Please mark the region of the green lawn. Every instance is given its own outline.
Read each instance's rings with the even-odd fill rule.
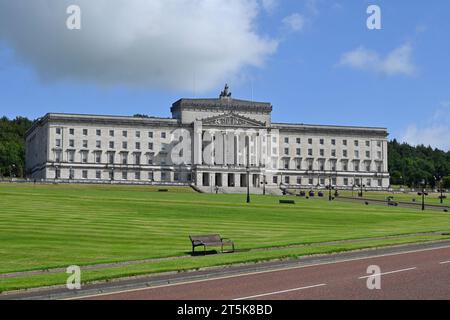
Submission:
[[[298,199],[296,206],[279,205],[277,197],[253,196],[251,205],[245,204],[245,195],[213,195],[199,194],[184,188],[171,188],[169,193],[160,193],[153,187],[106,186],[32,185],[0,184],[0,273],[81,265],[186,255],[191,250],[188,234],[218,233],[235,241],[239,250],[324,242],[333,240],[354,239],[434,231],[450,230],[450,214],[379,206],[365,206],[351,203]],[[120,269],[91,271],[91,279],[98,279],[150,272],[185,269],[205,266],[272,258],[366,247],[400,242],[389,240],[381,243],[374,241],[365,244],[332,246],[303,249],[276,250],[265,252],[242,252],[237,254],[190,258],[163,263],[164,267],[159,264],[134,266]],[[25,279],[0,280],[0,290],[56,283],[59,275],[37,277],[40,281],[32,281],[33,277]],[[402,242],[433,240],[439,237],[413,238]]]
[[[388,192],[382,192],[371,191],[363,193],[363,197],[369,199],[384,200],[388,197],[394,197],[394,201],[413,203],[413,199],[415,199],[417,203],[421,204],[422,197],[417,194],[417,192],[413,193],[411,192],[407,193],[395,192],[396,193]],[[441,205],[439,195],[440,197],[440,193],[431,193],[425,197],[425,203],[431,205]],[[359,198],[358,197],[359,190],[355,189],[354,191],[347,191],[339,190],[339,194],[342,196]],[[450,194],[444,194],[448,198],[444,199],[443,206],[450,206]],[[326,195],[324,196],[328,197],[328,190],[320,190]],[[289,191],[297,194],[300,191],[296,190],[289,190]]]

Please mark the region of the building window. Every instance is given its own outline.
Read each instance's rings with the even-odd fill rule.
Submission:
[[[55,161],[57,162],[61,162],[61,151],[56,151],[55,154]]]
[[[135,134],[136,138],[140,138],[141,136],[141,132],[140,131],[136,131]]]
[[[343,145],[346,146],[347,146],[348,143],[347,140],[343,140]]]
[[[337,140],[333,139],[331,140],[331,144],[335,146],[336,145],[336,141]]]
[[[81,153],[82,161],[82,163],[87,163],[88,161],[88,152],[84,151]]]
[[[114,137],[114,130],[109,130],[109,135],[110,137]]]
[[[359,141],[357,140],[354,141],[354,146],[357,147],[359,146]]]
[[[382,185],[382,179],[379,179],[378,182],[378,187],[382,187],[383,183]]]
[[[313,142],[313,139],[309,138],[308,140],[308,144],[310,144],[310,146]]]
[[[381,141],[377,141],[377,147],[381,147]]]
[[[59,147],[57,148],[61,147],[61,139],[56,139],[55,145],[57,146],[55,147]]]
[[[96,148],[101,148],[101,141],[99,140],[97,141],[96,142]]]
[[[325,154],[325,153],[324,149],[320,149],[320,155],[322,158]]]
[[[101,163],[101,152],[96,152],[95,156],[96,160],[96,163]]]
[[[284,162],[284,169],[289,169],[289,161],[290,163],[289,159],[285,159]]]
[[[135,163],[136,165],[140,165],[141,161],[140,162],[141,156],[141,154],[140,153],[136,153],[135,156]]]
[[[125,131],[122,131],[122,135],[123,137],[127,137],[128,133],[127,135],[127,131],[123,130]]]
[[[308,180],[308,184],[311,185],[315,184],[314,183],[313,178],[309,178]]]
[[[284,151],[285,155],[289,155],[289,148],[285,148]]]
[[[383,169],[382,171],[382,166],[383,165],[379,164],[377,166],[377,171],[378,173],[382,173]]]
[[[370,162],[367,162],[366,165],[366,171],[369,172],[371,171],[371,166]]]
[[[278,177],[277,176],[273,176],[273,184],[278,184]]]
[[[136,150],[140,150],[141,149],[141,145],[140,142],[136,142],[135,147]]]
[[[325,171],[325,162],[324,160],[320,160],[319,163],[319,170],[321,171]]]
[[[112,152],[109,152],[108,155],[108,160],[109,164],[114,164],[115,156],[116,155]]]
[[[296,150],[296,155],[299,156],[301,155],[301,150],[302,149],[298,148]]]
[[[127,142],[122,142],[122,147],[123,149],[127,149],[128,147]]]
[[[56,134],[59,135],[61,134],[61,128],[56,128]]]
[[[344,158],[348,157],[348,151],[347,150],[343,150],[343,156]]]
[[[331,152],[331,157],[336,157],[336,149],[332,149]]]
[[[75,151],[69,151],[68,155],[69,161],[70,162],[72,162],[72,164],[75,160]]]
[[[348,178],[344,178],[343,180],[343,184],[346,186],[348,186],[349,182],[348,183]]]
[[[83,129],[83,135],[86,136],[88,135],[88,129]]]
[[[88,148],[88,140],[83,140],[83,148]]]
[[[370,158],[370,151],[366,151],[366,158]]]
[[[366,141],[366,147],[370,147],[370,141]]]
[[[285,144],[289,144],[289,137],[285,137],[284,140]]]
[[[96,135],[99,136],[101,136],[101,130],[97,129],[96,131]]]
[[[70,180],[74,179],[75,175],[75,170],[74,169],[70,169],[69,172],[69,178]]]
[[[359,172],[360,170],[360,164],[356,162],[355,161],[354,168],[356,172]]]
[[[344,162],[342,166],[343,171],[348,171],[348,163],[346,162]]]
[[[96,179],[101,179],[101,172],[102,171],[98,170],[96,172]]]
[[[114,149],[114,142],[112,141],[109,142],[109,147],[110,149]]]
[[[378,160],[379,158],[381,161],[382,157],[382,153],[383,152],[379,151],[377,153]]]
[[[320,144],[323,145],[324,145],[324,139],[320,139]]]
[[[180,174],[177,172],[175,172],[174,175],[174,181],[178,182],[180,179]]]
[[[128,161],[128,154],[126,153],[122,153],[122,163],[123,165],[127,165]]]
[[[321,186],[324,186],[325,184],[325,179],[324,178],[320,178],[320,182],[319,182]]]
[[[354,151],[355,158],[359,158],[359,151],[357,150]]]
[[[149,138],[152,139],[153,139],[153,132],[149,132],[148,135]]]
[[[148,165],[153,165],[154,161],[153,159],[154,155],[153,154],[149,154],[148,157]]]
[[[135,174],[135,180],[141,180],[141,175],[140,171],[136,171]]]
[[[71,128],[70,130],[69,128],[69,133],[70,135],[74,135],[74,131],[75,132],[73,128]]]
[[[83,179],[87,179],[88,177],[88,171],[87,170],[83,170],[82,173],[82,177]]]
[[[297,144],[301,144],[301,138],[297,138],[296,141]]]
[[[290,183],[290,177],[289,176],[285,176],[285,180],[284,178],[285,182],[284,180],[285,184],[289,185]]]
[[[153,143],[149,143],[148,145],[148,149],[151,150],[153,150],[154,146]]]
[[[308,149],[308,156],[313,156],[313,149]]]
[[[148,180],[153,181],[154,179],[154,174],[151,170],[148,174]]]
[[[69,147],[73,147],[71,148],[75,147],[75,142],[72,138],[72,140],[69,140]]]
[[[122,180],[127,180],[128,178],[127,172],[126,171],[122,171]]]
[[[161,175],[161,179],[164,183],[165,182],[171,181],[170,180],[169,176],[167,172],[162,172]]]
[[[296,159],[296,166],[297,170],[301,170],[301,159]]]
[[[331,171],[336,171],[336,162],[337,164],[336,160],[332,160],[330,163]]]
[[[166,135],[167,137],[166,133],[167,132],[161,132],[161,139],[166,139]]]
[[[297,177],[297,185],[301,185],[302,183],[302,178],[301,177]]]

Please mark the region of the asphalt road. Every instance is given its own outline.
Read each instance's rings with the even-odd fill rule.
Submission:
[[[270,300],[325,299],[347,299],[351,300],[370,299],[450,299],[450,244],[445,247],[425,248],[400,252],[389,252],[381,255],[346,259],[332,262],[326,262],[302,266],[295,266],[277,270],[252,272],[207,279],[202,279],[186,282],[147,288],[124,290],[112,293],[99,294],[77,298],[82,299],[89,299],[114,300],[118,299],[133,300]],[[380,279],[381,289],[370,290],[367,286],[368,282],[373,283]],[[378,266],[381,273],[367,274],[368,266]]]

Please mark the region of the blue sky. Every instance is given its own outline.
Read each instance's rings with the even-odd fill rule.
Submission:
[[[138,11],[130,8],[129,15],[121,14],[132,21],[119,29],[105,29],[104,24],[94,23],[93,7],[86,1],[61,1],[63,5],[52,5],[56,18],[39,19],[40,7],[33,8],[27,16],[20,4],[27,6],[26,1],[1,0],[0,5],[0,66],[0,115],[36,118],[48,112],[61,112],[128,115],[139,113],[168,117],[171,103],[182,97],[198,97],[217,97],[225,81],[230,85],[234,97],[245,99],[253,99],[272,102],[274,107],[273,118],[275,122],[376,126],[387,127],[392,137],[415,144],[423,143],[450,150],[450,43],[448,35],[450,30],[450,2],[443,0],[421,1],[269,0],[249,0],[248,6],[236,3],[224,6],[214,0],[198,11],[209,10],[196,20],[205,19],[201,28],[196,24],[183,36],[191,20],[182,27],[175,22],[157,25],[162,37],[138,37],[154,27],[149,20],[162,18],[155,14],[149,17],[142,14],[132,17],[133,12],[153,12],[138,9],[144,2],[134,0]],[[64,4],[78,3],[82,10],[82,30],[68,31],[65,26]],[[382,30],[368,30],[366,9],[371,4],[379,5],[382,13]],[[132,52],[114,47],[131,34],[135,40]],[[177,14],[176,8],[158,8],[158,14]],[[180,0],[180,6],[186,14],[190,12],[185,1]],[[51,0],[35,0],[47,9]],[[70,54],[78,49],[77,56]]]

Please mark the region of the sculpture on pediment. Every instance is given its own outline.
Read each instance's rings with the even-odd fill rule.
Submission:
[[[221,98],[231,98],[232,93],[230,91],[229,93],[229,88],[228,84],[225,84],[225,87],[223,91],[221,92],[220,97]]]

